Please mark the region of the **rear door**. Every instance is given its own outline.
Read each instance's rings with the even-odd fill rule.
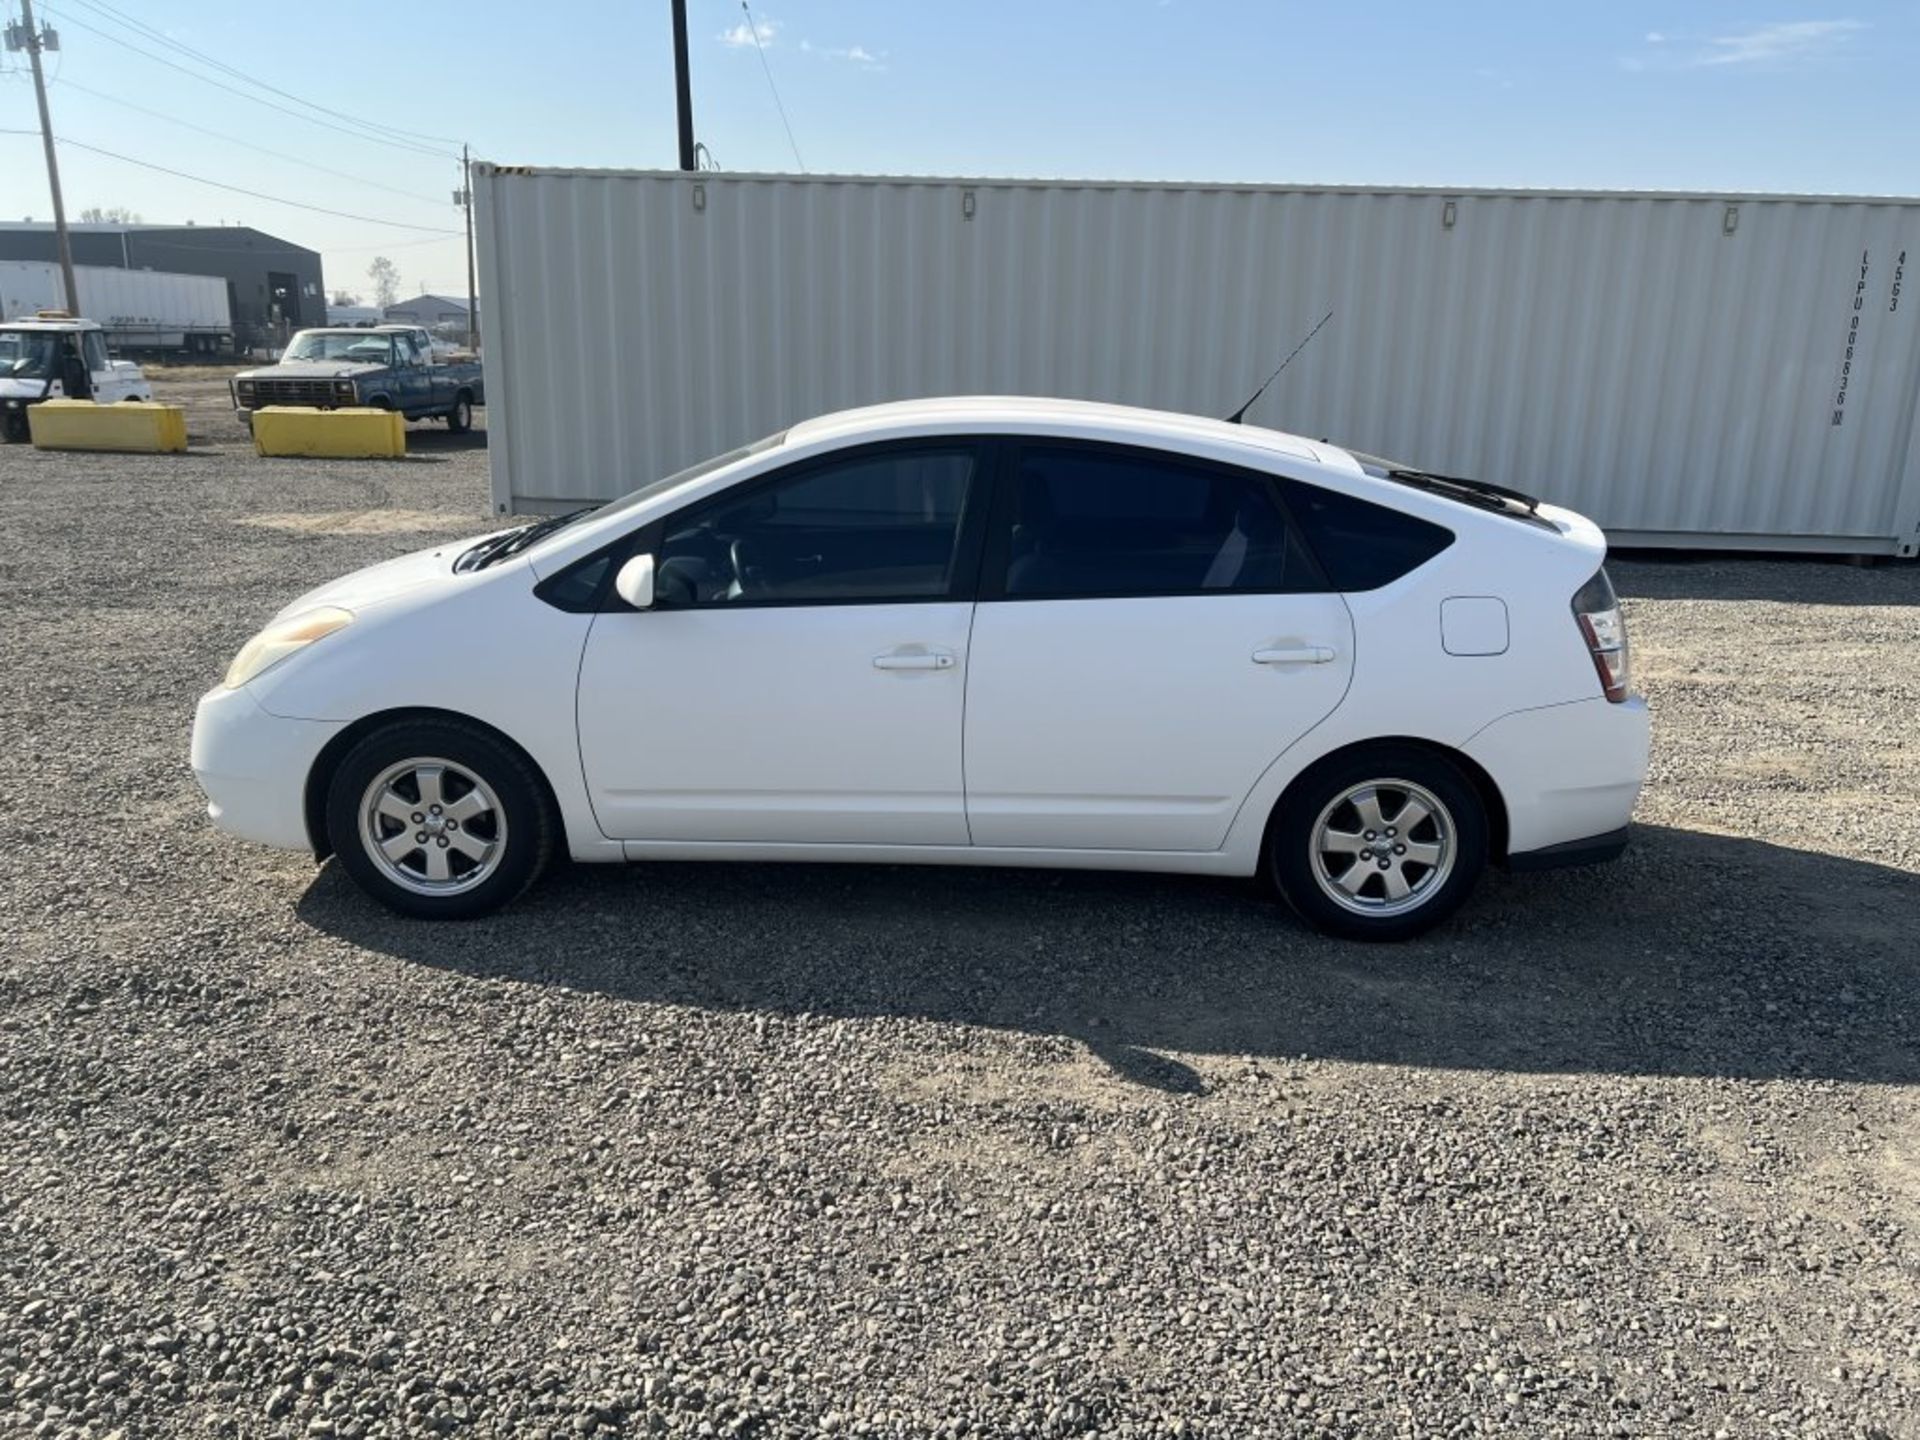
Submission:
[[[1137,851],[1201,851],[1219,848],[1243,799],[1279,753],[1338,707],[1352,674],[1353,628],[1346,604],[1328,589],[1268,476],[1157,450],[1049,440],[1011,445],[989,531],[971,645],[964,746],[969,827],[975,845]]]
[[[975,443],[961,440],[871,445],[796,464],[708,499],[652,527],[640,539],[656,556],[656,607],[601,613],[590,631],[580,671],[577,712],[582,761],[596,816],[608,836],[637,841],[967,845],[961,746],[972,603],[986,499]]]

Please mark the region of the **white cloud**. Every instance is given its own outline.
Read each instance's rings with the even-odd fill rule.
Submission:
[[[846,62],[870,70],[885,70],[886,52],[873,52],[860,45],[845,47],[817,46],[804,39],[799,48],[805,52],[818,55],[830,60]]]
[[[1645,44],[1652,48],[1641,54],[1623,57],[1621,64],[1629,71],[1718,67],[1778,68],[1832,54],[1868,26],[1854,18],[1782,22],[1696,40],[1652,30],[1644,35]]]
[[[1788,22],[1768,25],[1740,34],[1716,37],[1709,41],[1710,49],[1696,61],[1705,65],[1766,64],[1793,60],[1829,51],[1866,27],[1856,19]]]
[[[779,26],[778,22],[770,20],[760,20],[751,25],[743,21],[720,33],[718,37],[722,44],[738,48],[753,47],[756,42],[756,30],[759,44],[764,47],[773,45]]]

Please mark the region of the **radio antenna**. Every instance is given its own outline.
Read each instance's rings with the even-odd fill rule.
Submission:
[[[1331,308],[1327,313],[1308,333],[1294,349],[1267,378],[1246,402],[1228,418],[1226,423],[1240,424],[1249,408],[1256,402],[1279,375],[1333,317]]]

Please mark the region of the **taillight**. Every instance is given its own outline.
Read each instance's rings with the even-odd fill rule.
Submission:
[[[1627,698],[1630,681],[1630,654],[1624,619],[1619,602],[1606,571],[1602,567],[1573,597],[1572,608],[1584,639],[1590,651],[1605,695],[1610,702],[1619,703]]]

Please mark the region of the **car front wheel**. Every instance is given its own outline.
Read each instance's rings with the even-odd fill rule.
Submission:
[[[447,421],[450,433],[457,434],[467,433],[471,429],[473,409],[471,400],[462,394],[456,401],[452,409],[448,412]]]
[[[375,731],[355,745],[335,770],[328,788],[326,813],[329,842],[341,865],[364,890],[394,910],[423,918],[456,919],[484,914],[515,900],[545,869],[554,848],[557,825],[541,781],[521,754],[484,730],[452,721],[402,721]]]
[[[1457,767],[1443,757],[1415,747],[1381,746],[1340,758],[1312,772],[1288,792],[1274,818],[1268,849],[1268,871],[1284,898],[1314,929],[1345,938],[1375,941],[1403,940],[1420,934],[1449,917],[1464,902],[1486,866],[1489,828],[1480,795]]]

